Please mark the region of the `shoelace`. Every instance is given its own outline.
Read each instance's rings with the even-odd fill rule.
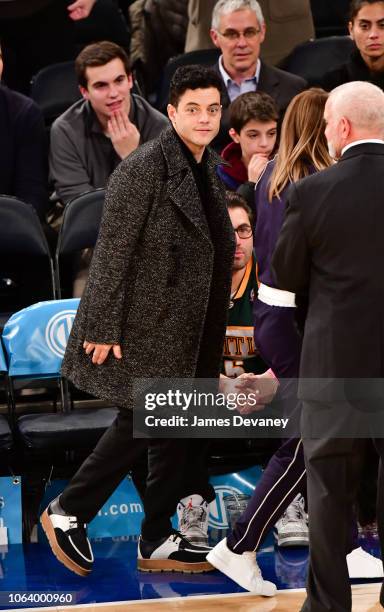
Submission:
[[[289,506],[286,510],[282,518],[283,523],[300,521],[305,519],[304,510],[299,500],[294,500]]]
[[[72,531],[76,531],[74,530],[81,531],[86,531],[86,524],[79,524],[77,518],[75,517],[69,517],[69,529]]]

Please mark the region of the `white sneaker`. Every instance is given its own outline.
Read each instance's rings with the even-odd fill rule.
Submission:
[[[299,494],[288,507],[282,516],[277,522],[275,526],[276,530],[274,534],[277,541],[277,545],[282,547],[295,546],[309,546],[309,537],[306,513],[304,507],[304,498]]]
[[[262,578],[261,572],[256,560],[256,552],[245,552],[241,554],[237,554],[231,551],[227,546],[225,538],[211,550],[207,556],[207,561],[212,565],[245,589],[255,594],[269,597],[275,595],[276,591],[276,587],[274,583],[267,581]]]
[[[375,557],[359,547],[355,549],[346,556],[349,575],[350,578],[363,578],[367,579],[372,578],[378,578],[382,579],[384,577],[383,568],[383,564],[380,559]]]
[[[180,500],[177,507],[178,523],[178,531],[192,543],[196,546],[208,547],[208,523],[209,507],[207,502],[199,494],[194,494]]]

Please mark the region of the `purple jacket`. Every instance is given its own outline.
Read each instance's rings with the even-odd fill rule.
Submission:
[[[274,288],[280,288],[276,282],[271,266],[271,261],[284,219],[289,186],[282,191],[279,198],[274,197],[270,203],[268,194],[271,175],[275,164],[275,160],[271,160],[267,165],[265,170],[255,188],[255,215],[254,246],[255,254],[258,266],[258,280],[264,284]],[[315,168],[311,168],[311,173],[315,172]]]

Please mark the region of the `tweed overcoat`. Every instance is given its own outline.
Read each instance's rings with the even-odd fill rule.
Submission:
[[[141,146],[117,167],[109,181],[99,238],[95,250],[88,280],[72,329],[62,367],[63,374],[79,388],[124,407],[132,407],[132,386],[134,378],[181,377],[219,377],[231,283],[231,273],[235,243],[233,229],[227,212],[224,188],[216,174],[216,165],[223,161],[209,149],[206,162],[210,215],[216,221],[208,226],[192,171],[178,138],[172,128],[166,128],[158,138]],[[93,365],[82,347],[84,339],[96,343],[121,344],[123,359],[117,360],[111,353],[103,365]]]

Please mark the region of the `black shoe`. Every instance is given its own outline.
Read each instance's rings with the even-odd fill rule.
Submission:
[[[142,571],[176,571],[186,573],[199,573],[213,570],[212,565],[206,561],[206,555],[210,552],[210,547],[201,547],[193,545],[183,536],[179,532],[175,531],[168,536],[155,541],[144,540],[140,537],[138,544],[138,569]]]
[[[94,559],[90,543],[87,537],[86,526],[84,523],[79,523],[77,517],[68,515],[63,510],[60,506],[58,497],[49,504],[49,505],[40,518],[41,523],[47,537],[52,550],[58,560],[70,570],[81,576],[86,576],[91,572]]]

